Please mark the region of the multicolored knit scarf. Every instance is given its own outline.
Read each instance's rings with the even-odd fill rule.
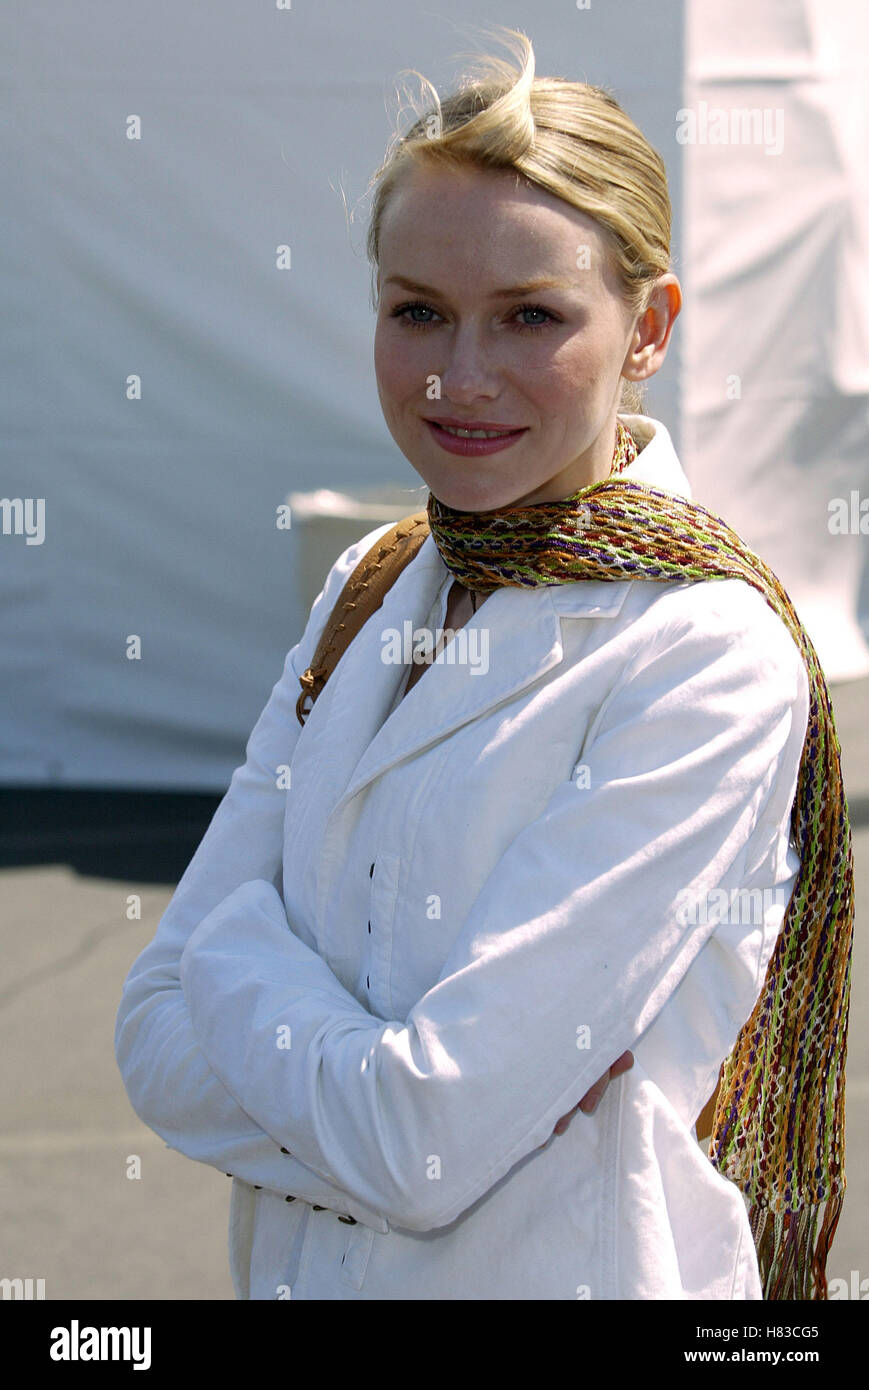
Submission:
[[[790,825],[801,864],[759,999],[723,1066],[714,1118],[709,1161],[745,1193],[765,1299],[826,1299],[826,1260],[840,1214],[844,1191],[844,1086],[854,906],[852,845],[838,740],[827,686],[812,644],[778,578],[723,520],[696,502],[620,475],[636,456],[636,444],[620,420],[611,476],[559,500],[476,513],[453,510],[429,494],[427,513],[431,531],[446,566],[468,588],[487,593],[502,585],[540,586],[589,579],[670,581],[739,578],[758,590],[787,627],[803,657],[809,678],[810,710]]]

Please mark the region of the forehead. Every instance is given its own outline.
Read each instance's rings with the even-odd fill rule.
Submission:
[[[420,275],[426,265],[458,265],[471,274],[497,278],[499,266],[529,276],[559,269],[566,274],[583,264],[608,280],[608,247],[605,234],[592,219],[558,197],[529,183],[513,170],[449,169],[416,163],[403,173],[385,207],[380,230],[380,270],[384,277],[394,272]],[[581,247],[591,251],[590,257],[579,257]]]

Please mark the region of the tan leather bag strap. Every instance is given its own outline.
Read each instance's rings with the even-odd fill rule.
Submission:
[[[346,581],[323,631],[310,666],[300,678],[301,691],[296,704],[297,717],[302,725],[343,653],[371,615],[380,607],[387,592],[405,566],[412,560],[429,533],[427,511],[420,511],[401,519],[368,550]]]

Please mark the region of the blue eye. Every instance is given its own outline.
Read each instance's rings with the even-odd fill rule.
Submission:
[[[402,318],[405,323],[412,327],[425,327],[429,324],[412,318],[403,317],[407,314],[415,310],[423,310],[429,313],[433,312],[429,306],[421,302],[415,302],[400,307],[392,312],[392,316]]]
[[[530,305],[521,305],[517,310],[517,314],[545,314],[548,321],[554,321],[554,316],[547,310],[539,305]],[[533,325],[525,324],[519,325],[520,328],[524,328],[535,329],[547,326],[546,323]]]
[[[391,317],[398,318],[409,327],[417,329],[426,329],[433,326],[433,319],[421,320],[407,316],[415,311],[420,310],[429,314],[436,314],[431,306],[422,301],[414,301],[399,306],[391,312]],[[520,331],[538,332],[558,320],[549,310],[538,304],[522,304],[514,310],[514,315],[529,314],[546,315],[546,321],[538,324],[517,323],[513,325]]]

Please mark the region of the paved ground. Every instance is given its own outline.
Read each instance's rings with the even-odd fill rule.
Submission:
[[[6,841],[20,843],[19,866],[0,870],[2,981],[0,988],[0,1112],[5,1117],[0,1142],[0,1277],[45,1278],[45,1298],[233,1299],[225,1245],[230,1179],[169,1149],[137,1119],[128,1102],[113,1057],[113,1028],[122,982],[134,958],[152,936],[172,894],[172,885],[78,873],[66,863],[35,864],[24,848],[36,832],[20,830]],[[864,935],[869,916],[869,681],[834,687],[833,695],[844,752],[846,784],[854,822],[858,898],[847,1087],[847,1196],[827,1271],[831,1277],[869,1279],[869,952]],[[142,919],[131,923],[124,914],[128,893],[142,894]],[[141,1159],[141,1178],[126,1176],[131,1155]],[[116,864],[103,836],[105,863]]]

